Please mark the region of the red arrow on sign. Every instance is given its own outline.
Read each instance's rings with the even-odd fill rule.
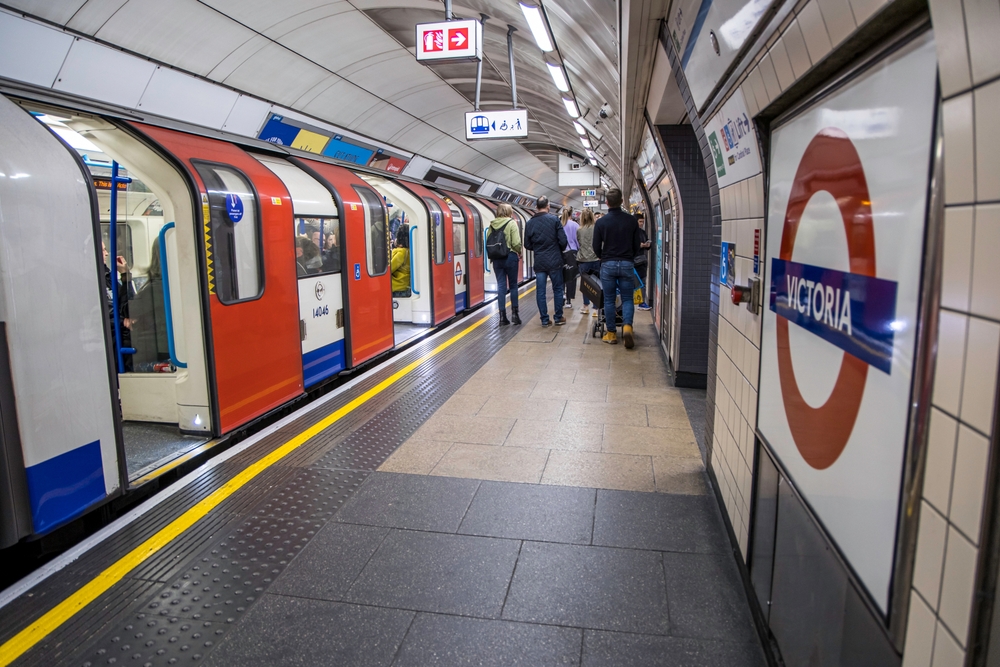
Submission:
[[[466,48],[466,44],[468,43],[468,28],[462,28],[458,29],[448,29],[449,41],[449,49],[461,49]]]

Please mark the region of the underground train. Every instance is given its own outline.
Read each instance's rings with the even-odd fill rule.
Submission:
[[[171,128],[0,97],[0,466],[0,548],[50,532],[151,478],[168,462],[255,422],[335,378],[384,355],[420,334],[483,302],[496,283],[484,254],[485,232],[497,204],[484,198],[258,142],[208,137]],[[521,277],[532,277],[530,252],[524,255]],[[519,208],[515,218],[522,231],[528,214]]]

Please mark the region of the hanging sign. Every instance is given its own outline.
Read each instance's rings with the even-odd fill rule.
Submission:
[[[598,192],[594,189],[581,189],[581,197],[596,197]]]
[[[528,136],[527,117],[527,110],[521,109],[517,110],[489,111],[468,112],[465,114],[466,124],[466,140],[489,139],[522,138]]]
[[[586,208],[598,208],[600,203],[596,200],[585,200],[582,205]]]
[[[453,20],[449,21],[421,24],[416,25],[416,58],[418,62],[429,62],[445,60],[482,60],[482,24],[476,20]]]

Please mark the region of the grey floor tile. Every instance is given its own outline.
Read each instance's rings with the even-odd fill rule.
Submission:
[[[742,642],[753,642],[756,636],[744,588],[732,556],[728,554],[694,554],[664,553],[663,558],[671,623],[671,635]]]
[[[339,600],[359,574],[388,532],[388,528],[332,523],[326,525],[293,560],[268,590],[272,593],[330,600]]]
[[[658,634],[667,634],[669,629],[666,590],[660,554],[655,552],[583,546],[525,542],[502,614],[505,619],[588,628]]]
[[[654,494],[619,491],[599,490],[597,500],[593,543],[597,545],[695,553],[728,553],[728,543],[715,498],[710,495],[697,496],[676,494]]]
[[[479,485],[479,481],[473,480],[390,473],[373,473],[334,517],[336,521],[366,525],[448,532],[456,531]]]
[[[280,666],[350,665],[360,667],[390,665],[413,617],[413,612],[271,595],[265,595],[207,658],[207,664],[215,667],[257,665]]]
[[[483,482],[471,504],[458,532],[463,534],[552,542],[590,544],[596,490],[590,489],[558,487],[511,483]]]
[[[480,667],[537,667],[579,664],[582,630],[500,621],[427,614],[417,614],[393,667],[475,666]]]
[[[520,546],[518,541],[478,537],[394,530],[388,535],[346,595],[346,600],[372,605],[493,618],[499,617]]]
[[[583,667],[765,667],[766,663],[759,645],[717,641],[622,633],[616,633],[586,630],[582,660]]]

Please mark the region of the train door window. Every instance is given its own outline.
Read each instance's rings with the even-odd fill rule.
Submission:
[[[474,205],[470,207],[473,223],[473,256],[477,258],[483,256],[484,246],[482,219],[478,210],[477,210]]]
[[[467,252],[466,242],[467,233],[464,214],[461,208],[450,198],[445,197],[445,200],[452,214],[453,230],[453,252],[456,256]]]
[[[386,210],[382,198],[370,189],[355,186],[355,190],[359,196],[363,205],[366,224],[367,250],[367,268],[370,276],[376,276],[385,274],[389,265],[389,230],[387,222]]]
[[[224,305],[258,298],[263,292],[263,271],[260,246],[261,240],[257,198],[247,179],[233,168],[216,164],[194,163],[208,191],[208,204],[210,212],[210,238],[215,288],[218,297]]]
[[[425,202],[429,210],[431,223],[432,244],[434,251],[434,260],[436,264],[443,264],[446,260],[446,243],[444,235],[444,218],[443,213],[440,207],[433,199],[425,198]]]
[[[296,217],[294,221],[297,270],[298,276],[336,273],[341,271],[341,256],[338,219],[330,217]]]
[[[136,265],[133,250],[132,232],[128,224],[120,221],[117,225],[117,255],[124,257],[129,267]],[[102,221],[101,227],[102,239],[105,248],[110,252],[110,223]]]

